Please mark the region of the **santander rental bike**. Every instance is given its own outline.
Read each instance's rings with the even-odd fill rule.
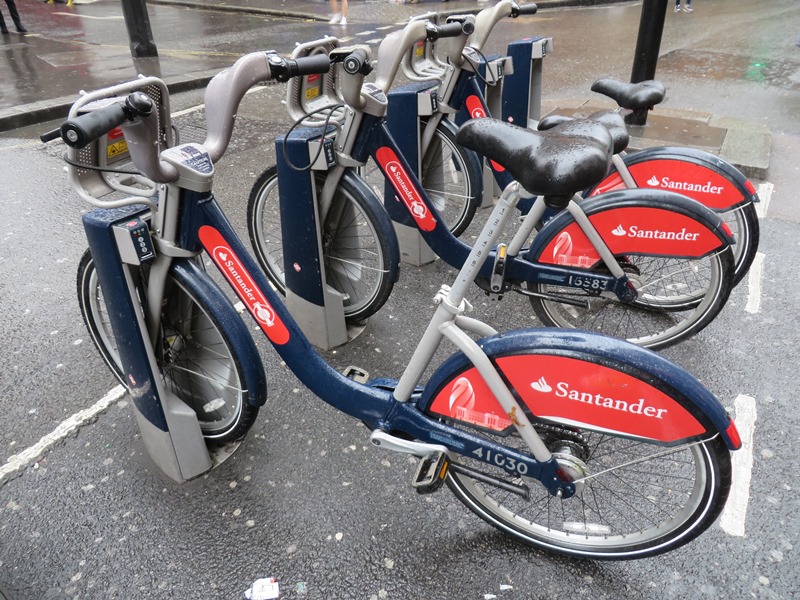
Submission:
[[[630,189],[616,191],[585,200],[577,193],[600,181],[578,162],[553,176],[575,188],[537,197],[511,240],[491,254],[475,283],[499,298],[513,291],[528,297],[539,320],[549,326],[586,329],[613,335],[652,349],[668,347],[690,337],[708,325],[725,306],[733,282],[732,236],[719,216],[696,201],[666,190]],[[341,178],[372,158],[391,187],[386,203],[406,217],[407,223],[395,224],[399,237],[419,236],[446,263],[459,269],[470,254],[470,246],[455,237],[388,128],[386,91],[410,48],[429,37],[433,24],[417,20],[385,37],[379,48],[375,83],[363,81],[372,68],[368,45],[329,50],[335,69],[335,82],[343,106],[327,108],[332,111],[327,130],[320,128],[319,135],[331,143],[335,160],[327,171],[317,171],[317,197],[330,205]],[[293,264],[296,252],[283,242],[279,195],[280,178],[272,167],[257,181],[248,204],[248,231],[261,266],[277,287]],[[577,120],[561,127],[610,135],[604,123]],[[522,129],[506,124],[509,143],[529,143]],[[558,214],[536,230],[547,210]],[[470,148],[489,156],[478,138]],[[503,168],[506,186],[513,181],[510,170]],[[379,293],[365,292],[364,297],[386,300]],[[458,32],[462,23],[447,24]],[[363,279],[377,288],[377,280]],[[320,39],[320,49],[330,41]]]
[[[445,129],[453,116],[461,123],[463,119],[492,116],[484,96],[484,87],[502,85],[504,98],[526,98],[535,91],[517,89],[526,78],[513,73],[512,69],[525,70],[529,65],[514,65],[509,58],[488,60],[483,54],[494,26],[505,17],[517,18],[537,12],[535,4],[519,4],[511,0],[502,0],[475,15],[449,16],[448,21],[472,22],[471,33],[448,39],[445,43],[422,41],[404,56],[402,65],[405,76],[414,81],[431,83],[437,99],[436,108],[430,117],[397,122],[395,131],[419,128],[420,145],[425,149],[435,132]],[[694,199],[720,214],[735,236],[734,255],[734,287],[745,276],[757,252],[759,239],[759,226],[755,207],[758,197],[755,187],[739,170],[723,159],[702,150],[677,146],[650,147],[636,152],[626,152],[627,132],[622,124],[625,139],[618,142],[607,177],[583,193],[588,197],[619,189],[651,188],[672,190]],[[596,81],[591,89],[612,99],[618,106],[617,112],[645,113],[665,99],[665,87],[658,81],[630,83],[605,78]],[[443,205],[463,207],[462,229],[474,213],[478,197],[467,192],[481,189],[480,180],[469,181],[475,170],[460,169],[461,188],[443,189],[437,202]],[[569,117],[553,114],[539,121],[519,122],[515,124],[534,128],[547,128]],[[508,173],[489,163],[495,180],[502,189],[508,182]],[[466,162],[470,156],[451,147],[453,165]],[[432,167],[422,161],[419,175],[423,180],[436,176],[425,172]],[[503,113],[511,102],[503,99]]]
[[[213,78],[206,91],[208,135],[203,144],[187,143],[169,147],[168,97],[161,81],[151,77],[89,93],[79,99],[59,132],[68,146],[69,175],[80,196],[98,207],[83,216],[100,292],[118,276],[131,284],[128,297],[104,297],[111,326],[104,335],[116,339],[120,369],[136,403],[164,378],[201,422],[228,422],[229,436],[243,435],[266,395],[262,363],[242,318],[209,274],[198,266],[198,257],[206,256],[216,267],[288,367],[317,397],[367,425],[375,447],[413,455],[421,459],[412,483],[421,493],[437,491],[445,481],[460,501],[491,525],[525,542],[550,551],[597,559],[633,559],[662,553],[693,540],[713,522],[724,506],[731,482],[730,452],[741,446],[735,425],[717,399],[688,373],[650,351],[613,338],[580,331],[522,329],[501,334],[466,314],[465,294],[519,198],[553,190],[549,169],[576,160],[601,178],[610,160],[609,140],[567,131],[525,132],[526,147],[515,154],[494,153],[519,179],[507,187],[451,288],[444,285],[436,296],[436,310],[401,378],[360,381],[332,369],[312,347],[237,235],[211,192],[215,164],[228,145],[238,104],[246,90],[256,82],[327,70],[327,59],[288,61],[271,52],[253,52]],[[79,171],[96,170],[99,164],[80,161],[77,149],[111,133],[115,143],[125,139],[134,167],[121,176],[132,195],[106,202],[82,186]],[[487,120],[470,124],[461,133],[466,144],[477,134],[496,145],[505,132]],[[423,385],[421,378],[445,339],[456,348]],[[82,307],[95,340],[100,321],[97,303]],[[117,247],[105,247],[96,232],[101,225],[112,226]],[[137,370],[145,355],[158,375],[150,379]],[[209,359],[198,366],[181,358],[186,354]],[[160,415],[147,413],[141,417],[156,428]]]

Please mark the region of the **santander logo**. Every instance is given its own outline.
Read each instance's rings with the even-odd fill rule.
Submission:
[[[620,224],[610,232],[613,236],[620,237],[628,236],[634,238],[664,240],[689,241],[696,241],[700,238],[700,233],[696,233],[688,232],[685,227],[678,231],[664,231],[657,229],[645,229],[635,225],[631,225],[627,230]]]
[[[649,405],[644,397],[633,401],[618,399],[607,397],[602,394],[587,390],[580,390],[572,388],[569,383],[562,381],[557,382],[554,390],[542,376],[540,379],[531,383],[530,387],[539,393],[552,394],[556,397],[592,405],[611,410],[634,414],[654,419],[663,419],[669,413],[668,409]]]
[[[477,96],[471,95],[466,99],[465,103],[469,112],[470,116],[474,119],[483,118],[487,117],[487,114],[483,104]]]
[[[530,384],[533,389],[539,392],[548,393],[552,391],[552,387],[548,384],[543,375],[540,379]]]
[[[219,231],[208,225],[203,225],[199,231],[199,238],[204,247],[208,250],[214,262],[272,342],[279,344],[284,344],[288,342],[290,337],[289,332],[285,325],[278,317],[276,313],[235,253],[231,249]]]
[[[695,183],[684,181],[674,181],[665,176],[660,179],[654,174],[647,181],[648,186],[664,189],[682,191],[699,192],[718,195],[722,194],[725,189],[721,186],[713,185],[711,181],[704,183]]]
[[[390,147],[380,147],[376,153],[377,160],[387,175],[399,198],[407,208],[422,231],[431,231],[436,227],[437,221],[428,209],[395,153]]]

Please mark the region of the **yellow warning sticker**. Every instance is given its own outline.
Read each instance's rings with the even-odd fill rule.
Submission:
[[[120,141],[107,145],[107,158],[113,158],[127,152],[128,148],[127,143],[125,139],[121,139]]]
[[[320,86],[316,86],[314,87],[310,87],[306,89],[305,96],[306,100],[312,100],[320,96]]]

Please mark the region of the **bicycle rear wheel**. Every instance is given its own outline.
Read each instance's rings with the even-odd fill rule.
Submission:
[[[677,343],[697,333],[709,324],[723,308],[732,288],[733,256],[729,246],[722,250],[698,259],[690,259],[645,255],[632,255],[619,258],[619,264],[627,274],[639,294],[637,300],[630,304],[622,303],[612,294],[542,283],[528,284],[529,291],[547,296],[532,296],[530,300],[533,310],[544,325],[567,328],[579,328],[614,336],[651,349],[662,349]],[[583,302],[585,306],[569,304],[554,298],[561,298]],[[597,270],[607,272],[604,265]]]
[[[531,486],[529,498],[489,485],[450,468],[447,483],[458,499],[489,524],[537,548],[572,556],[595,559],[618,560],[642,558],[667,552],[691,541],[711,525],[723,509],[731,484],[730,454],[720,436],[700,443],[669,447],[570,428],[548,426],[539,433],[554,453],[565,447],[571,451],[555,455],[564,468],[585,477],[576,495],[568,499],[555,498],[535,482]],[[485,471],[487,464],[467,458],[466,466]],[[524,443],[516,435],[502,441],[523,447]],[[496,475],[508,477],[498,467]],[[521,477],[510,483],[524,484]]]
[[[209,309],[195,291],[194,282],[179,270],[173,270],[168,277],[159,343],[156,349],[156,360],[164,386],[195,411],[204,439],[221,443],[242,438],[254,423],[259,409],[247,401],[248,385],[242,367],[243,362],[229,336],[229,332],[216,321],[215,312]],[[120,358],[92,257],[87,249],[79,263],[77,283],[78,299],[85,324],[103,359],[120,382],[126,386],[125,375],[121,367]]]
[[[352,177],[344,176],[339,184],[322,228],[323,256],[327,283],[344,295],[344,317],[350,321],[359,321],[367,318],[379,310],[389,297],[398,275],[399,253],[392,225],[379,200],[363,182]],[[251,191],[248,203],[247,220],[249,235],[257,258],[266,275],[279,292],[285,295],[286,291],[277,168],[272,166],[260,175]],[[322,189],[325,174],[317,174],[318,190]]]

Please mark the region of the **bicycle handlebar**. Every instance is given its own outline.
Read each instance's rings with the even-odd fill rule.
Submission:
[[[152,113],[154,106],[153,100],[143,92],[133,92],[126,97],[124,103],[117,103],[86,113],[67,121],[61,125],[59,133],[64,142],[72,148],[80,149],[91,143],[127,121],[132,121],[138,117],[146,117]]]
[[[270,60],[270,66],[274,80],[285,82],[294,77],[316,74],[322,74],[327,73],[330,67],[330,62],[327,55],[319,53],[305,57],[299,57],[295,59],[281,59],[282,64],[279,64],[275,61]]]
[[[506,17],[516,18],[525,15],[531,15],[536,13],[538,9],[536,3],[524,4],[518,4],[512,0],[500,0],[495,6],[486,8],[478,13],[475,22],[475,32],[469,41],[469,45],[474,49],[480,51],[484,46],[492,30],[498,21]]]
[[[453,22],[448,22],[441,26],[431,26],[435,28],[434,32],[429,30],[427,38],[430,41],[435,41],[441,38],[453,37],[457,37],[463,34],[469,35],[474,30],[474,26],[472,23],[459,21],[451,21]]]
[[[423,20],[411,20],[403,29],[387,35],[381,43],[378,50],[376,84],[385,94],[389,90],[399,67],[405,55],[415,43],[422,41],[434,41],[444,38],[458,37],[465,33],[465,28],[471,29],[472,25],[471,21],[456,21],[439,26]]]

